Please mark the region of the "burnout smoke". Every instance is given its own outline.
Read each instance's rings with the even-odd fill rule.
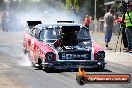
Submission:
[[[73,10],[66,10],[66,9],[62,2],[60,1],[56,1],[52,0],[52,2],[48,0],[46,0],[42,2],[44,4],[39,4],[35,3],[32,5],[28,4],[30,5],[30,7],[28,6],[29,9],[28,10],[24,10],[24,8],[20,8],[19,6],[19,10],[16,11],[16,14],[19,19],[20,24],[24,26],[26,25],[26,21],[38,21],[38,20],[43,22],[44,23],[55,23],[59,20],[72,20],[76,22],[80,21],[79,20],[79,16],[75,13],[74,12]],[[23,28],[22,30],[24,30]]]
[[[16,31],[14,32],[20,31],[24,31],[26,25],[26,21],[42,21],[42,23],[55,23],[59,20],[62,21],[64,20],[73,21],[77,23],[82,23],[84,13],[85,15],[87,11],[88,12],[86,9],[87,8],[82,8],[81,6],[80,11],[77,12],[74,8],[74,7],[70,6],[72,7],[68,10],[67,10],[64,2],[60,0],[30,0],[32,1],[28,0],[20,0],[20,2],[18,3],[16,3],[16,8],[13,4],[12,6],[7,8],[8,9],[10,9],[6,11],[8,14],[10,19],[7,19],[11,21],[7,23],[10,24],[5,26],[9,29],[6,31]]]
[[[33,10],[35,11],[25,13],[24,11],[24,13],[20,13],[18,14],[20,22],[21,22],[21,25],[26,25],[26,21],[42,21],[44,23],[57,23],[58,19],[59,21],[68,20],[78,22],[79,22],[79,18],[75,15],[77,14],[72,13],[69,11],[62,11],[52,8],[50,8],[46,10],[45,11],[40,13],[40,12]]]
[[[28,55],[25,55],[23,52],[22,45],[16,45],[18,44],[12,45],[6,44],[8,45],[2,45],[4,46],[0,47],[0,52],[4,53],[5,54],[12,56],[10,57],[15,57],[15,60],[18,66],[31,66],[31,61],[29,59]],[[10,36],[10,33],[9,35],[12,39],[13,37]],[[12,33],[15,35],[17,34]],[[9,37],[8,39],[10,39]]]
[[[79,22],[79,17],[76,13],[75,14],[73,10],[66,10],[65,6],[64,5],[60,0],[56,0],[56,2],[53,0],[52,1],[52,2],[48,0],[41,0],[44,2],[40,3],[42,2],[37,3],[33,2],[31,6],[31,3],[24,3],[30,1],[28,0],[21,0],[21,4],[20,2],[17,8],[9,8],[9,10],[5,11],[5,15],[9,16],[9,19],[7,16],[8,23],[6,23],[10,25],[5,25],[7,28],[8,32],[13,31],[17,32],[18,34],[18,31],[24,31],[26,27],[26,21],[42,21],[42,23],[57,23],[58,20],[62,21],[65,20],[77,22]],[[29,56],[24,55],[22,51],[20,52],[19,53],[20,48],[22,50],[20,46],[19,49],[16,45],[15,48],[12,49],[15,51],[10,52],[8,53],[12,53],[10,54],[16,56],[14,57],[18,57],[20,58],[20,62],[19,60],[18,65],[23,66],[31,66],[31,63],[28,57]],[[14,38],[19,38],[17,37],[21,35],[19,35]],[[16,51],[15,50],[15,49],[19,51],[18,52]],[[12,54],[13,53],[11,52],[16,52],[14,53]],[[23,2],[24,1],[26,2]],[[15,54],[17,55],[14,55]]]
[[[23,56],[20,60],[18,64],[20,66],[31,66],[31,61],[30,61],[28,56],[27,55],[23,55]]]

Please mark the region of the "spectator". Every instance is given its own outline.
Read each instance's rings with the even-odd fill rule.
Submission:
[[[121,26],[122,38],[123,43],[124,47],[123,50],[126,50],[128,47],[127,36],[126,38],[125,28],[124,15],[122,16],[124,17],[119,16],[117,20],[117,21],[120,25]]]
[[[20,23],[16,14],[17,13],[11,13],[10,17],[11,23],[11,28],[12,30],[10,31],[20,31],[20,25],[19,27]]]
[[[126,28],[126,34],[128,42],[128,50],[125,52],[128,52],[132,53],[132,18],[131,20],[132,16],[132,4],[130,4],[127,8],[128,13],[126,12],[125,16]],[[127,14],[129,13],[129,15]]]
[[[10,28],[10,20],[9,13],[8,12],[4,12],[3,16],[2,17],[2,26],[3,32],[8,32]]]
[[[112,50],[108,45],[110,41],[112,36],[112,32],[114,25],[114,10],[110,9],[108,13],[105,14],[104,19],[104,26],[105,38],[105,42],[106,50]]]
[[[91,21],[91,17],[87,15],[86,16],[84,20],[84,24],[88,29]]]

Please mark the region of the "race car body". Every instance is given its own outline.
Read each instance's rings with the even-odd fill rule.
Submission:
[[[91,40],[91,37],[88,29],[82,25],[73,23],[58,23],[54,24],[39,24],[32,28],[30,32],[25,32],[24,46],[29,55],[30,58],[34,66],[36,67],[48,69],[48,70],[52,68],[53,69],[74,69],[79,67],[80,65],[84,67],[82,68],[95,68],[104,69],[105,65],[105,53],[103,50],[95,41]],[[28,41],[29,39],[30,41],[30,42]]]
[[[31,44],[32,36],[32,31],[35,29],[33,27],[39,24],[42,24],[41,21],[27,21],[26,30],[25,28],[24,35],[24,43],[23,41],[24,53],[25,53],[29,51],[30,51]]]

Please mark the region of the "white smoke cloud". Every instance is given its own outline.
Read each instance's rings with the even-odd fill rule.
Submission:
[[[27,54],[26,56],[23,52],[23,49],[21,45],[12,45],[8,44],[2,47],[0,47],[0,52],[4,53],[12,57],[15,57],[13,59],[17,62],[15,63],[19,66],[32,66],[31,62]],[[14,33],[14,35],[15,35],[15,34]],[[11,37],[11,36],[10,35],[10,37]],[[16,59],[17,60],[15,60],[15,59]]]
[[[32,66],[32,65],[31,61],[30,61],[28,56],[26,55],[24,55],[20,60],[18,63],[19,66]]]
[[[55,23],[59,20],[71,20],[77,22],[79,21],[79,15],[78,17],[76,13],[75,15],[73,11],[66,10],[65,6],[61,3],[63,2],[57,1],[59,2],[54,2],[56,3],[55,6],[53,6],[47,3],[44,4],[46,5],[40,6],[32,6],[29,11],[22,11],[23,8],[21,8],[21,11],[23,12],[19,12],[18,10],[17,15],[18,16],[20,21],[22,25],[25,25],[25,22],[28,20],[32,20],[30,21],[35,20],[37,21],[40,20],[44,23]]]
[[[59,20],[60,21],[67,20],[69,21],[80,22],[80,18],[78,14],[77,14],[73,12],[75,11],[71,10],[72,11],[66,10],[65,6],[61,1],[57,1],[57,0],[56,1],[52,0],[52,2],[48,0],[48,1],[46,0],[39,0],[39,4],[38,2],[36,3],[35,1],[33,2],[22,4],[24,3],[19,3],[18,7],[16,8],[11,8],[14,9],[9,12],[12,20],[13,21],[9,22],[11,25],[10,30],[15,31],[24,31],[24,29],[26,25],[26,21],[38,21],[38,20],[43,22],[44,23],[55,23]],[[42,3],[40,2],[42,1]],[[33,5],[30,5],[31,4]]]

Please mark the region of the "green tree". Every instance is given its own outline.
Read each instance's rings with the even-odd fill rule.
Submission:
[[[78,10],[79,12],[79,5],[78,0],[74,0],[74,6],[73,6],[77,12]]]
[[[66,0],[66,9],[69,10],[71,9],[72,4],[71,0]]]

